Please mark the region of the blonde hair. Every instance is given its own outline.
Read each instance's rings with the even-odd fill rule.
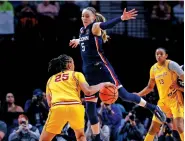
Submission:
[[[88,10],[92,12],[96,17],[96,22],[105,22],[106,21],[105,17],[101,14],[96,12],[96,10],[92,7],[87,7],[86,10]],[[102,38],[104,42],[104,43],[108,41],[108,37],[109,37],[106,32],[106,30],[101,30],[102,34]]]

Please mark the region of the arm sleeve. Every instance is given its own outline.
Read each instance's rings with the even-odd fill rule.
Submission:
[[[171,61],[169,62],[169,66],[168,66],[170,70],[175,72],[178,76],[180,76],[184,74],[184,72],[179,65],[180,64],[175,63],[177,62]]]
[[[108,29],[113,27],[117,24],[121,22],[122,22],[121,17],[117,17],[117,18],[112,19],[106,22],[102,22],[100,25],[100,28],[103,30]]]
[[[150,79],[155,79],[154,73],[153,70],[153,65],[150,70]]]

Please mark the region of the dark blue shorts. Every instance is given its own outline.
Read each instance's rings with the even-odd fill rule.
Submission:
[[[84,69],[84,74],[88,83],[90,84],[88,85],[94,85],[98,84],[102,82],[110,82],[116,85],[117,86],[121,85],[120,81],[118,79],[117,75],[115,73],[113,68],[110,63],[106,64],[102,62],[97,62],[99,63],[93,64]],[[92,99],[96,97],[98,97],[98,92],[97,94],[90,96],[85,96],[86,99]]]

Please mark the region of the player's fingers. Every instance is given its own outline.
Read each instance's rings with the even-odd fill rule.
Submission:
[[[74,45],[74,44],[73,42],[71,45],[72,49]]]
[[[136,11],[135,8],[129,11],[128,12],[130,13]]]
[[[123,13],[126,13],[126,9],[125,7]]]
[[[136,17],[132,17],[129,19],[136,19]]]
[[[132,17],[135,17],[139,14],[131,14]]]
[[[73,44],[70,44],[71,47],[73,47]]]
[[[134,14],[138,13],[138,11],[134,11],[130,12],[130,11],[127,13]]]
[[[73,44],[72,48],[75,48],[75,44]]]
[[[71,46],[73,43],[70,39],[69,45]]]

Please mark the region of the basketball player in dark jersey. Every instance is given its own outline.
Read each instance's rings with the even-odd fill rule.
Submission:
[[[134,94],[128,92],[121,84],[111,65],[104,55],[103,49],[102,48],[102,44],[107,41],[107,37],[105,29],[111,28],[118,23],[131,19],[135,19],[137,15],[137,11],[134,9],[127,12],[125,8],[122,17],[115,18],[109,21],[105,22],[105,18],[101,14],[97,13],[95,9],[91,7],[88,7],[83,10],[82,15],[82,20],[84,27],[81,28],[80,31],[79,39],[74,39],[70,41],[69,45],[75,48],[80,44],[81,51],[81,55],[83,63],[83,67],[82,68],[87,81],[91,85],[97,84],[100,82],[111,82],[115,84],[119,90],[119,95],[122,100],[135,103],[141,106],[149,109],[157,116],[160,121],[164,122],[166,119],[166,117],[159,107],[155,105],[150,104],[140,97]],[[91,124],[91,126],[95,141],[100,141],[100,132],[98,119],[96,105],[98,98],[98,94],[87,97],[85,97],[86,103],[86,111]]]

